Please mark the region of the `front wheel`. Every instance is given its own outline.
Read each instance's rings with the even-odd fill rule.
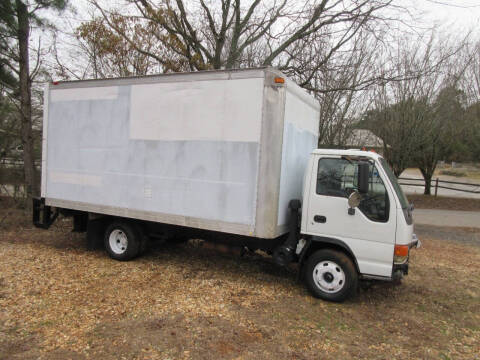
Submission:
[[[305,279],[307,287],[313,296],[329,301],[342,302],[353,294],[357,288],[358,280],[358,275],[352,260],[345,254],[336,250],[326,249],[315,251],[308,259],[305,268]]]

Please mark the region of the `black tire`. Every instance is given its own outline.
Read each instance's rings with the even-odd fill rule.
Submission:
[[[105,230],[104,243],[105,248],[110,257],[116,260],[123,261],[127,261],[132,259],[139,255],[141,250],[142,244],[141,236],[135,226],[134,226],[126,222],[117,221],[110,224]],[[112,242],[110,238],[112,235]]]
[[[354,294],[356,291],[358,283],[358,275],[355,267],[351,259],[345,253],[330,249],[323,249],[315,252],[307,259],[304,270],[304,277],[308,290],[316,297],[324,300],[336,302],[342,302]]]

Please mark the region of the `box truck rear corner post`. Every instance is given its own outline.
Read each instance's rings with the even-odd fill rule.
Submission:
[[[41,196],[33,200],[33,223],[47,230],[59,214],[73,217],[73,231],[85,232],[90,247],[104,246],[111,258],[118,260],[131,260],[145,252],[150,241],[182,242],[192,238],[266,251],[281,267],[297,261],[299,272],[313,296],[332,301],[342,301],[354,294],[360,280],[395,280],[407,274],[410,250],[420,244],[413,231],[412,209],[387,162],[378,154],[366,151],[317,149],[319,108],[317,101],[282,73],[272,68],[198,72],[100,80],[70,81],[47,84],[44,93]]]

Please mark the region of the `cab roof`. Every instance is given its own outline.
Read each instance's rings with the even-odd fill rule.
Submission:
[[[375,160],[382,158],[382,156],[375,152],[371,151],[367,151],[355,149],[342,150],[340,149],[316,149],[312,151],[312,154],[319,155],[327,155],[346,156],[350,156],[367,157],[371,158]]]

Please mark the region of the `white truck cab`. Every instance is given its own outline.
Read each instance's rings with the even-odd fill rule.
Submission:
[[[413,230],[412,208],[409,204],[395,176],[384,158],[375,152],[354,150],[336,150],[318,149],[313,151],[305,174],[301,218],[300,240],[297,249],[302,251],[307,258],[304,265],[304,275],[308,288],[315,296],[330,300],[342,301],[354,289],[359,278],[368,279],[392,280],[408,274],[409,249],[420,244]]]

